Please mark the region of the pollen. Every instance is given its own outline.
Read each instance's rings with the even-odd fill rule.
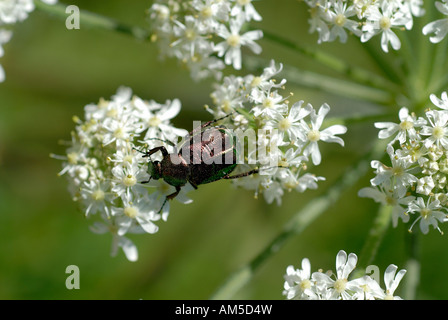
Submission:
[[[117,109],[113,108],[109,110],[108,110],[106,114],[106,116],[112,118],[116,118],[118,114],[118,113]]]
[[[204,7],[200,12],[200,16],[204,19],[209,18],[212,16],[213,12],[210,6],[208,6]]]
[[[139,212],[137,208],[133,206],[129,206],[124,209],[124,214],[129,217],[134,219],[135,218],[136,218]]]
[[[345,291],[346,287],[347,279],[339,279],[335,281],[334,285],[334,289],[339,293],[341,293]]]
[[[134,159],[132,155],[127,155],[123,158],[123,162],[125,163],[132,164],[133,160]]]
[[[262,82],[262,78],[258,76],[256,77],[254,77],[250,84],[252,88],[258,87],[261,83]]]
[[[264,108],[272,108],[274,104],[272,100],[273,99],[267,98],[263,100],[263,104],[262,102]]]
[[[300,287],[302,291],[307,290],[305,289],[310,289],[311,287],[311,281],[309,279],[305,279],[300,282]]]
[[[384,16],[379,20],[379,24],[381,28],[381,29],[386,30],[390,29],[391,27],[391,22],[389,18]]]
[[[285,118],[281,120],[280,119],[278,126],[279,130],[283,131],[287,131],[291,127],[291,123],[289,119]]]
[[[103,190],[99,189],[97,190],[96,190],[91,194],[91,198],[95,201],[100,201],[104,200],[105,196],[105,194]]]
[[[225,100],[224,100],[221,106],[221,107],[224,112],[228,114],[229,113],[232,111],[231,102],[227,99]]]
[[[185,31],[185,35],[186,39],[188,39],[190,41],[194,41],[196,37],[196,32],[192,29],[186,29]]]
[[[316,130],[310,130],[307,135],[307,139],[312,142],[316,142],[320,140],[320,132]]]
[[[396,199],[391,196],[386,196],[385,201],[387,205],[391,206],[395,206],[397,201],[396,200]]]
[[[404,169],[401,167],[396,167],[392,168],[392,175],[399,177],[403,176],[404,172]]]
[[[420,213],[423,219],[427,219],[430,215],[431,214],[431,210],[427,208],[423,208]]]
[[[413,128],[413,123],[410,121],[405,120],[401,122],[400,125],[399,124],[401,130],[409,130]]]
[[[148,124],[153,127],[158,127],[160,125],[161,121],[158,117],[153,117],[149,119]]]
[[[67,154],[67,159],[70,164],[77,164],[78,160],[78,154],[76,152],[72,152]]]
[[[115,138],[120,139],[124,138],[124,132],[122,128],[117,128],[114,132],[114,134],[113,134]]]
[[[445,134],[445,130],[444,128],[439,126],[435,126],[432,133],[433,137],[434,137],[439,140],[439,139],[443,138],[443,137]]]
[[[236,34],[233,34],[228,37],[226,41],[227,41],[228,45],[235,48],[240,46],[240,36]]]
[[[126,187],[130,187],[135,185],[137,182],[137,180],[135,176],[130,174],[128,175],[127,176],[123,178],[123,183]]]
[[[347,20],[345,16],[346,15],[341,14],[339,14],[335,16],[334,21],[335,25],[339,26],[340,27],[344,26]]]

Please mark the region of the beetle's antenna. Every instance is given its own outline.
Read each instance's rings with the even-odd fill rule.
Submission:
[[[173,142],[166,140],[158,138],[149,138],[146,140],[156,140],[164,142],[170,145],[171,146],[175,147],[175,144]]]
[[[147,151],[145,152],[136,148],[137,147],[133,147],[132,149],[137,151],[145,155],[147,154]],[[146,147],[147,149],[147,146]]]
[[[258,168],[254,169],[247,172],[242,173],[231,176],[228,175],[223,177],[223,179],[235,179],[249,176],[255,174],[260,173],[261,168],[263,170],[264,170],[276,168],[291,168],[288,166],[270,166],[272,167],[268,167]]]

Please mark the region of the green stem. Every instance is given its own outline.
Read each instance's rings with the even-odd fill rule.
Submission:
[[[297,85],[304,86],[345,97],[349,97],[384,105],[390,105],[394,100],[393,95],[389,92],[385,90],[371,87],[345,80],[337,79],[310,71],[299,69],[291,66],[285,65],[282,73],[289,82]],[[252,56],[250,58],[245,60],[245,65],[248,70],[254,71],[260,69],[266,65],[266,59]]]
[[[393,88],[397,87],[396,83],[403,83],[398,75],[400,74],[399,69],[397,68],[387,60],[384,58],[386,54],[378,49],[379,45],[373,45],[372,42],[375,39],[371,39],[364,43],[360,43],[362,47],[365,51],[371,58],[376,64],[387,78],[387,84],[393,83],[394,84]],[[392,89],[390,90],[396,90]]]
[[[354,81],[355,82],[359,82],[369,87],[371,87],[387,89],[392,92],[399,87],[394,82],[390,81],[386,78],[380,76],[365,69],[349,65],[346,61],[342,60],[323,51],[308,47],[302,46],[292,41],[269,32],[263,29],[261,29],[263,33],[263,38],[295,51],[296,52],[306,56],[334,71],[336,71]]]
[[[407,300],[414,300],[416,297],[417,288],[420,280],[420,273],[419,250],[418,242],[419,233],[411,233],[407,232],[406,237],[407,250],[408,258],[405,268],[407,271],[406,275],[404,279],[404,286],[403,290],[404,294],[403,297]]]
[[[149,33],[145,29],[134,26],[125,25],[111,18],[107,17],[94,13],[83,10],[80,10],[80,26],[83,27],[85,26],[95,28],[118,32],[133,36],[138,39],[143,40],[149,39]],[[53,5],[49,5],[41,1],[34,0],[34,3],[36,8],[41,11],[53,16],[64,21],[69,17],[69,13],[66,13],[66,8],[68,5],[62,3],[58,3]]]
[[[357,270],[354,276],[359,275],[364,275],[364,271],[372,262],[376,255],[378,248],[389,225],[391,220],[392,206],[380,206],[378,213],[375,219],[372,227],[368,235],[368,237],[360,253],[359,257]]]
[[[367,171],[371,167],[369,166],[371,158],[378,158],[380,154],[384,152],[385,143],[379,140],[369,153],[358,161],[355,165],[346,170],[324,194],[312,200],[301,210],[295,214],[285,226],[283,231],[267,245],[263,251],[262,251],[247,264],[229,276],[223,284],[210,298],[216,300],[232,298],[237,291],[249,282],[259,267],[283,247],[287,241],[304,230],[323,213],[333,205],[349,187],[353,186]]]
[[[395,119],[397,116],[397,112],[390,112],[384,111],[386,112],[370,115],[352,115],[348,117],[335,117],[329,118],[324,120],[324,126],[327,127],[337,124],[341,124],[347,126],[356,124],[369,123],[370,126],[373,123],[378,122],[391,121],[388,119]]]

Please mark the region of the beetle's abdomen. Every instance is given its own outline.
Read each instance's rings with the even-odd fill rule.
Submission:
[[[224,128],[212,128],[201,133],[201,141],[197,142],[192,139],[190,142],[190,171],[188,180],[194,184],[197,185],[208,183],[219,180],[233,171],[236,166],[236,152],[232,138]]]
[[[161,175],[165,181],[169,184],[173,186],[182,186],[186,184],[189,172],[189,168],[184,159],[182,159],[179,155],[175,154],[171,154],[168,156],[163,158],[161,162]]]
[[[204,164],[198,165],[190,165],[190,174],[187,180],[196,185],[204,184],[216,181],[221,179],[225,176],[231,173],[236,167],[236,163],[232,164],[212,164],[214,163],[208,165]]]

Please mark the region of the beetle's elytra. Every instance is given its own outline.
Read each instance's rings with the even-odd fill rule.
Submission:
[[[169,184],[175,187],[176,191],[167,196],[160,210],[162,210],[167,200],[171,200],[177,196],[184,185],[188,182],[196,189],[199,185],[209,183],[223,179],[232,179],[239,178],[258,173],[258,169],[231,176],[230,175],[237,166],[237,157],[235,143],[232,135],[227,131],[225,127],[212,127],[210,126],[223,118],[204,123],[196,133],[194,129],[190,134],[189,138],[178,153],[169,153],[164,146],[156,147],[144,153],[144,157],[149,157],[156,152],[161,151],[163,157],[161,161],[149,161],[148,170],[151,179],[162,179]]]

